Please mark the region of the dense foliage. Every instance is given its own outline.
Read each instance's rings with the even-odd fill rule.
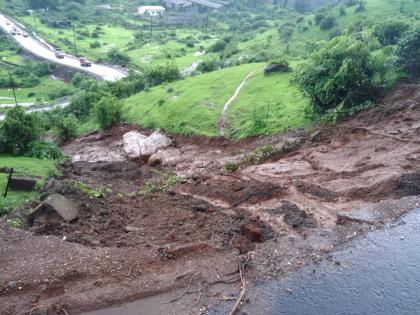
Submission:
[[[93,109],[93,113],[96,120],[101,128],[105,129],[114,124],[120,122],[122,113],[122,105],[120,101],[114,97],[104,97],[94,105]]]
[[[403,35],[401,39],[398,44],[397,53],[399,60],[400,65],[407,71],[414,74],[420,74],[420,26],[416,27],[413,27]]]
[[[342,102],[350,106],[374,98],[372,91],[373,70],[369,58],[369,49],[363,41],[355,39],[349,36],[341,36],[334,39],[325,47],[311,56],[307,63],[301,66],[296,74],[296,79],[304,93],[309,97],[314,107],[323,112],[336,106]]]

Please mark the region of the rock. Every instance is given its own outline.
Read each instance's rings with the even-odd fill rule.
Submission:
[[[126,226],[125,229],[127,232],[135,232],[140,231],[140,228],[131,226]]]
[[[397,195],[401,197],[406,196],[420,195],[420,172],[414,172],[412,173],[402,174],[398,181],[397,185],[396,190]]]
[[[170,145],[172,142],[170,138],[164,135],[160,131],[156,131],[148,137],[136,131],[131,131],[123,135],[123,144],[124,150],[130,159],[134,159],[142,157],[148,157],[152,155],[157,152],[159,148],[164,148]]]
[[[160,165],[167,166],[174,166],[183,161],[182,157],[181,159],[181,154],[179,149],[175,148],[167,148],[169,149],[162,150],[158,150],[157,152],[150,156],[148,160],[148,164],[152,166]]]
[[[285,200],[282,202],[282,206],[279,210],[280,213],[284,213],[284,222],[290,226],[296,229],[309,228],[314,228],[318,225],[312,215],[307,213],[301,209],[295,204],[289,201]]]
[[[337,224],[339,225],[343,225],[349,222],[361,223],[374,224],[376,219],[377,219],[375,215],[371,210],[372,209],[362,208],[357,208],[359,209],[354,209],[350,211],[339,211],[337,214]]]
[[[79,212],[77,207],[71,200],[64,196],[59,194],[51,194],[44,200],[43,205],[43,211],[49,214],[58,213],[65,221],[69,222],[74,220],[79,217]]]
[[[10,180],[10,184],[9,188],[10,190],[19,191],[32,191],[35,187],[37,181],[33,178],[29,177],[14,177],[12,176]]]

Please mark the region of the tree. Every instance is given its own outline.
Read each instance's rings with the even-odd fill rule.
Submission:
[[[309,98],[313,106],[322,113],[334,107],[343,102],[347,106],[352,106],[373,98],[373,94],[371,91],[373,76],[373,71],[370,62],[370,56],[367,44],[359,40],[346,36],[339,36],[334,39],[327,45],[319,51],[310,56],[308,62],[299,67],[295,77],[302,90]]]
[[[31,142],[39,140],[41,132],[37,125],[37,122],[32,115],[26,113],[22,107],[17,106],[7,111],[3,124],[0,130],[1,137],[0,144],[1,151],[4,153],[19,155],[24,154],[29,150]]]
[[[396,45],[404,33],[408,30],[409,26],[408,24],[402,21],[398,20],[389,20],[378,24],[375,27],[375,34],[381,44],[385,46],[388,45]]]
[[[55,124],[55,126],[54,131],[57,138],[58,142],[62,143],[76,136],[77,134],[77,127],[78,121],[74,114],[72,114],[65,116],[61,116]]]
[[[96,120],[100,125],[101,129],[105,129],[112,125],[121,121],[122,109],[122,104],[117,98],[113,97],[105,96],[98,102],[94,105],[93,110],[94,116]]]
[[[416,26],[418,27],[413,27],[403,35],[398,44],[397,49],[398,62],[402,67],[405,70],[413,74],[420,75],[420,26]]]

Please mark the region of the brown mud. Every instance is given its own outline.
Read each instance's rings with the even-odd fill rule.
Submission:
[[[0,314],[77,314],[137,300],[154,301],[156,310],[168,314],[213,314],[231,309],[241,290],[238,269],[246,263],[245,276],[248,281],[283,275],[308,263],[329,257],[334,248],[387,222],[420,205],[420,87],[407,83],[401,84],[376,107],[335,125],[320,127],[310,133],[298,130],[284,134],[232,142],[223,138],[208,138],[173,135],[174,144],[147,159],[128,161],[123,151],[122,134],[134,129],[147,134],[151,132],[131,125],[117,126],[105,132],[88,134],[65,145],[64,150],[73,160],[61,166],[64,179],[50,184],[49,189],[62,193],[76,203],[79,209],[79,219],[69,223],[58,220],[37,219],[25,230],[10,228],[5,220],[0,221]],[[262,164],[252,165],[250,157],[263,146],[275,148],[280,154],[269,155]],[[281,149],[292,141],[299,143],[291,152]],[[233,172],[227,171],[224,166],[230,163],[239,167]],[[94,190],[82,190],[85,184]],[[168,184],[171,176],[178,181]]]

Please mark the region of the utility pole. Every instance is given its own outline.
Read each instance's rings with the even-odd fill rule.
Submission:
[[[36,16],[36,12],[34,10],[33,13],[33,17],[34,23],[35,33],[38,33],[37,28]]]
[[[13,82],[12,76],[9,70],[8,72],[10,80],[10,84],[13,91],[14,98],[15,102],[15,105],[18,106],[16,94],[14,84],[14,80]]]
[[[77,56],[77,51],[76,40],[75,27],[73,23],[72,24],[73,33],[74,47],[74,54],[76,58]]]
[[[152,41],[153,33],[153,17],[154,16],[150,15],[150,31],[151,39]]]

